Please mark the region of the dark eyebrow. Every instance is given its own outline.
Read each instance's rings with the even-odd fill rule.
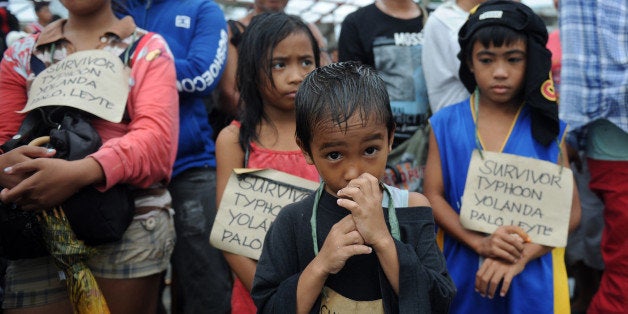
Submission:
[[[513,50],[509,50],[503,53],[503,55],[522,54],[526,55],[525,54],[527,53],[523,50],[517,49],[511,49]],[[493,56],[497,55],[496,53],[486,50],[481,50],[475,55],[479,56],[486,55]]]
[[[364,138],[363,141],[364,142],[375,140],[379,140],[384,138],[382,134],[380,133],[377,133],[373,134]]]
[[[346,145],[345,142],[339,141],[335,141],[337,142],[328,142],[321,145],[320,150],[341,146],[345,146]]]

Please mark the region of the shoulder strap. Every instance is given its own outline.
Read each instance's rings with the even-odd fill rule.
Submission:
[[[124,55],[129,55],[131,56],[130,60],[128,60],[130,68],[131,67],[132,67],[137,57],[136,51],[141,51],[144,46],[145,46],[149,39],[151,39],[155,33],[153,32],[148,32],[142,36],[127,48],[128,52],[128,54],[124,53]],[[124,59],[123,62],[125,61]]]
[[[143,35],[137,40],[136,40],[128,47],[125,50],[120,56],[124,64],[128,63],[131,68],[134,63],[136,57],[135,52],[139,46],[139,52],[141,49],[152,36],[155,33],[150,32],[144,35]],[[33,58],[31,54],[30,61],[31,72],[35,75],[37,75],[46,68],[44,62],[38,58]],[[129,59],[128,56],[132,56]]]

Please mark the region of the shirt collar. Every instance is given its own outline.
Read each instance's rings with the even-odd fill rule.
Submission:
[[[62,19],[64,20],[59,20],[52,23],[43,29],[37,40],[37,46],[47,45],[65,38],[63,34],[63,27],[68,20]],[[101,37],[106,37],[113,35],[121,39],[127,38],[132,35],[136,28],[133,18],[131,16],[127,16],[117,21],[106,31],[105,31]]]

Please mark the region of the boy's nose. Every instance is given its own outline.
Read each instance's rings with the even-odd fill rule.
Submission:
[[[349,163],[345,169],[344,174],[344,178],[347,182],[356,178],[361,174],[360,166],[356,163]]]
[[[494,77],[499,78],[504,78],[508,76],[508,72],[505,65],[498,63],[495,68],[494,71]]]

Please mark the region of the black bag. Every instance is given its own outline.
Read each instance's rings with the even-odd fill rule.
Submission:
[[[89,245],[96,245],[120,240],[133,219],[134,211],[134,199],[130,188],[124,185],[117,185],[103,193],[90,186],[84,188],[68,199],[61,205],[77,237]],[[44,130],[48,130],[50,137],[49,146],[57,150],[55,157],[70,160],[80,159],[98,150],[101,145],[101,139],[80,110],[64,107],[43,107],[35,110],[28,114],[21,126],[19,134],[2,146],[3,150],[7,151],[29,142],[33,139],[47,134]],[[30,258],[48,255],[41,237],[42,232],[35,213],[22,211],[13,204],[0,203],[0,255],[10,259]]]

